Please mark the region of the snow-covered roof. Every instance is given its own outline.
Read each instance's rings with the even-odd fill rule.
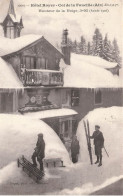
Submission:
[[[13,22],[18,22],[19,24],[21,17],[21,16],[16,14],[16,18],[15,19],[14,15],[10,14],[9,15],[11,18]]]
[[[57,73],[63,73],[60,71],[55,70],[51,70],[47,69],[49,70],[45,69],[26,69],[26,71],[29,71],[38,72],[36,71],[41,72],[47,72],[50,73],[48,72]]]
[[[117,64],[116,62],[110,62],[105,60],[98,56],[83,55],[75,55],[78,56],[77,58],[84,63],[84,62],[87,63],[92,64],[96,66],[109,69],[114,67],[118,65]]]
[[[100,62],[98,67],[98,62],[95,63],[90,60],[87,60],[91,62],[87,62],[83,60],[82,60],[84,57],[81,58],[82,55],[74,54],[72,52],[71,57],[71,65],[67,65],[63,63],[63,61],[60,62],[60,66],[61,70],[64,69],[64,87],[69,87],[88,88],[108,88],[106,87],[113,88],[122,87],[123,85],[121,78],[117,76],[115,76],[110,72],[100,66],[101,63]],[[91,58],[91,56],[86,56],[85,58],[92,59]],[[100,61],[103,61],[100,57]],[[105,62],[105,59],[104,61]]]
[[[26,35],[19,37],[15,39],[11,39],[7,38],[1,36],[0,39],[0,44],[1,42],[0,49],[0,56],[4,56],[8,54],[10,54],[18,51],[29,45],[38,40],[43,36],[39,35],[35,35],[29,34],[31,35]]]
[[[63,108],[61,109],[56,109],[41,111],[37,112],[25,113],[24,115],[32,117],[34,119],[41,119],[54,117],[67,116],[72,115],[76,115],[77,113],[77,112],[71,109]]]
[[[14,39],[7,38],[0,36],[0,56],[4,56],[18,51],[29,45],[42,38],[44,36],[40,35],[30,34],[29,35],[25,35]],[[52,44],[56,49],[58,51],[62,54],[56,47]]]
[[[17,75],[12,66],[1,58],[0,59],[0,88],[23,88],[23,86]]]

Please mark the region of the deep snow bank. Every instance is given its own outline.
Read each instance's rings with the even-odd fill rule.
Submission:
[[[19,156],[24,155],[30,160],[31,160],[31,156],[34,150],[37,140],[37,134],[39,133],[43,133],[45,142],[46,144],[45,157],[49,158],[52,157],[61,157],[63,160],[65,165],[67,165],[71,163],[69,156],[64,146],[59,138],[55,132],[46,124],[43,121],[39,120],[34,120],[29,117],[27,117],[19,115],[4,114],[0,114],[0,126],[1,124],[0,133],[0,142],[1,146],[0,151],[0,155],[1,159],[0,163],[0,167],[3,167],[11,163],[11,162],[16,160]]]

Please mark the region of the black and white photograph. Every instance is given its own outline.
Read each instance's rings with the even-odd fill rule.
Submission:
[[[123,79],[122,56],[123,10],[123,0],[14,0],[0,0],[0,195],[123,195]]]

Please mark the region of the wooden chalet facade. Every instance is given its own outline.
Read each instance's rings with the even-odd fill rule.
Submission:
[[[59,64],[60,60],[63,56],[61,52],[60,52],[43,37],[41,37],[41,38],[37,40],[29,45],[25,47],[20,50],[10,54],[8,54],[2,57],[3,59],[12,65],[15,71],[20,79],[24,85],[25,86],[44,86],[57,85],[62,86],[63,84],[63,76],[62,72],[59,71]]]

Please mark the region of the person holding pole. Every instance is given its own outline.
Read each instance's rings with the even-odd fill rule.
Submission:
[[[100,167],[102,164],[102,149],[104,146],[104,138],[102,132],[98,129],[100,129],[100,126],[99,125],[95,125],[95,131],[94,131],[92,136],[88,136],[89,138],[94,139],[95,153],[95,154],[97,157],[97,162],[96,160],[95,164],[99,163],[98,167]]]

